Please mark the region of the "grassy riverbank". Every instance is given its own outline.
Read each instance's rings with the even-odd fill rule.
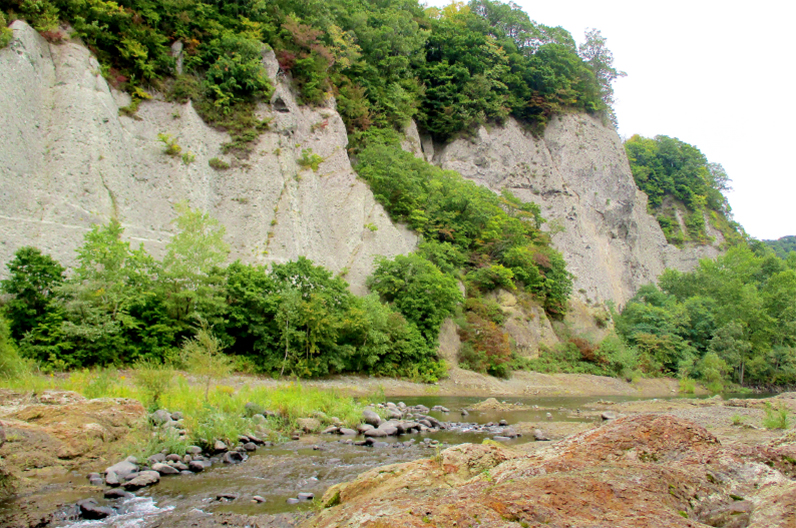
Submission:
[[[139,445],[137,450],[143,454],[167,448],[176,451],[192,444],[202,445],[217,440],[236,442],[239,435],[258,433],[276,442],[298,428],[297,421],[302,418],[315,417],[322,426],[338,423],[353,426],[361,422],[362,408],[373,399],[368,397],[354,397],[341,390],[305,386],[296,382],[285,382],[275,385],[256,384],[257,378],[251,378],[251,384],[238,378],[229,378],[231,384],[210,383],[182,372],[165,370],[160,371],[100,369],[57,375],[30,374],[0,382],[0,387],[37,394],[47,390],[66,390],[76,392],[89,399],[102,398],[124,398],[138,400],[150,411],[165,409],[172,413],[179,412],[184,416],[183,423],[187,434],[179,435],[169,430],[155,428],[143,447]],[[265,414],[265,420],[253,421],[252,414]],[[151,427],[141,424],[141,430],[149,431]]]

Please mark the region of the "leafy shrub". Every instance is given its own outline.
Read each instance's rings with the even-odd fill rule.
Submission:
[[[775,409],[769,402],[766,402],[765,407],[765,416],[763,419],[763,427],[770,429],[789,429],[789,411],[787,407],[783,405],[781,405]]]
[[[6,48],[13,38],[13,31],[7,26],[7,22],[4,15],[6,15],[0,10],[0,49]]]
[[[181,153],[182,149],[177,143],[176,139],[170,135],[165,133],[158,133],[158,140],[162,142],[165,147],[163,152],[168,155],[174,157],[178,156]]]
[[[195,336],[185,341],[182,348],[181,357],[183,364],[188,371],[200,378],[204,387],[205,400],[207,401],[211,382],[229,375],[232,369],[232,359],[222,353],[224,347],[221,342],[206,326],[202,326],[197,331]]]
[[[509,269],[499,264],[492,264],[491,266],[479,268],[468,273],[465,278],[468,283],[482,291],[490,291],[500,287],[509,290],[514,290],[516,287],[513,281],[514,277],[514,273]]]
[[[434,264],[417,254],[413,253],[405,256],[399,255],[392,260],[378,257],[376,268],[367,282],[369,288],[380,295],[387,302],[392,303],[405,318],[415,324],[429,343],[434,343],[444,320],[462,299],[455,278],[442,273]]]
[[[320,164],[325,160],[319,155],[313,153],[311,148],[303,149],[301,157],[296,161],[300,166],[305,168],[309,168],[313,170],[313,172],[317,172]]]
[[[679,392],[687,394],[694,394],[696,387],[696,381],[692,379],[688,378],[680,378],[679,383]]]
[[[30,371],[32,368],[31,362],[21,357],[18,352],[12,340],[7,321],[0,313],[0,379],[11,379],[16,378]]]
[[[208,165],[212,168],[216,170],[225,170],[230,168],[230,164],[225,161],[215,157],[208,160]]]
[[[474,312],[468,312],[465,326],[458,330],[463,343],[460,353],[460,360],[465,368],[499,377],[508,377],[511,371],[510,361],[512,356],[509,338],[505,331],[492,321],[485,320]]]
[[[144,359],[136,362],[133,366],[133,370],[132,374],[135,385],[141,390],[145,397],[143,403],[149,408],[155,410],[160,408],[163,395],[167,393],[171,386],[173,378],[175,373],[173,368],[161,362],[151,359]]]

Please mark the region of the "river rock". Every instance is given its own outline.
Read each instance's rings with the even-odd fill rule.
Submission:
[[[265,416],[261,414],[253,414],[251,418],[253,423],[259,425],[263,424],[267,422],[267,420]]]
[[[498,425],[501,426],[507,426],[508,424],[508,422],[504,419],[503,419],[499,421]]]
[[[374,411],[370,409],[364,409],[362,414],[364,422],[375,427],[378,427],[382,421],[378,414]]]
[[[172,466],[167,464],[161,463],[154,463],[151,468],[153,471],[157,471],[161,475],[169,475],[178,474],[179,470]]]
[[[618,415],[614,412],[610,411],[605,411],[601,413],[601,419],[604,421],[616,420]]]
[[[158,463],[162,463],[166,461],[166,456],[162,453],[157,453],[147,458],[147,462],[151,465],[152,464]]]
[[[384,432],[386,436],[394,436],[398,434],[398,428],[393,424],[389,422],[385,422],[385,423],[379,426],[378,430]]]
[[[244,411],[247,416],[252,417],[259,414],[264,417],[268,411],[262,406],[258,404],[251,402],[247,402],[244,407]]]
[[[461,416],[468,416],[469,414],[469,413],[466,409],[462,409],[461,412]]]
[[[216,495],[216,500],[221,501],[233,501],[237,499],[239,497],[235,494],[231,493],[221,493]]]
[[[364,434],[365,432],[374,428],[375,427],[369,424],[358,424],[357,429],[360,434]]]
[[[157,426],[161,426],[165,424],[173,421],[171,413],[164,409],[160,409],[150,414],[150,420],[153,424]]]
[[[108,507],[103,507],[98,505],[95,499],[85,499],[87,500],[82,500],[77,503],[79,507],[81,516],[85,519],[90,520],[97,520],[106,518],[113,514],[114,510]]]
[[[296,421],[297,426],[304,432],[309,434],[318,431],[321,427],[321,423],[319,419],[315,418],[301,418]]]
[[[171,419],[178,422],[183,420],[184,416],[182,412],[176,411],[178,412],[171,413]]]
[[[164,457],[166,461],[178,462],[182,460],[182,456],[181,456],[177,454],[170,454]]]
[[[216,440],[213,447],[215,452],[218,453],[224,452],[228,450],[228,446],[222,441],[220,440]]]
[[[160,473],[156,471],[151,470],[149,471],[141,471],[136,477],[122,485],[123,488],[128,491],[134,491],[158,483],[160,479]]]
[[[297,504],[300,502],[298,498],[288,498],[286,501],[287,504]]]
[[[244,459],[244,455],[237,451],[230,451],[226,453],[222,458],[222,462],[226,464],[236,464],[242,462]]]
[[[104,498],[111,500],[120,499],[124,499],[129,498],[133,496],[133,494],[123,490],[116,488],[114,489],[106,490],[104,493]]]
[[[349,428],[340,428],[338,432],[340,435],[349,436],[354,436],[358,434],[357,431]]]
[[[261,438],[251,433],[246,434],[249,438],[250,442],[251,442],[257,445],[261,445],[265,444],[265,440],[264,442]]]
[[[195,446],[188,446],[186,450],[186,453],[192,455],[192,456],[201,455],[202,451],[201,447]]]
[[[138,471],[138,466],[126,460],[108,467],[105,471],[106,475],[110,472],[114,472],[120,479],[124,479],[127,476]]]
[[[386,437],[389,435],[384,430],[378,429],[371,429],[364,432],[364,436],[367,437]]]
[[[332,426],[328,427],[322,431],[322,434],[336,434],[338,433],[340,428],[336,426]]]
[[[301,492],[297,494],[297,498],[304,501],[313,500],[314,498],[314,494],[309,492]]]
[[[202,461],[199,461],[196,460],[189,462],[188,467],[189,470],[196,473],[202,472],[205,468],[205,466]]]
[[[105,476],[105,484],[112,487],[118,486],[121,484],[121,480],[117,474],[113,471],[108,471]]]
[[[399,420],[403,417],[403,413],[399,410],[397,408],[395,409],[389,409],[388,412],[388,416],[390,419],[394,419]]]
[[[549,441],[549,436],[540,429],[534,429],[533,434],[535,440],[538,441]]]

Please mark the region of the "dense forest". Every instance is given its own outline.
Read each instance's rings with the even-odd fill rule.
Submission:
[[[789,254],[794,251],[796,251],[796,236],[787,236],[774,240],[767,240],[761,241],[773,250],[777,256],[783,259],[787,259]]]
[[[705,244],[716,242],[707,233],[706,224],[722,234],[726,247],[743,242],[744,234],[742,228],[732,220],[731,208],[723,192],[730,190],[730,180],[722,165],[710,162],[697,147],[666,136],[657,136],[652,139],[634,135],[624,143],[635,181],[638,187],[647,194],[649,212],[656,217],[669,243],[680,246],[686,243]]]
[[[537,131],[556,113],[570,110],[593,112],[611,118],[612,82],[620,73],[612,67],[612,56],[598,30],[590,32],[580,49],[567,31],[534,23],[517,5],[489,0],[453,3],[443,9],[425,8],[415,0],[238,0],[232,1],[204,0],[2,0],[0,6],[8,19],[25,18],[49,40],[80,39],[97,55],[108,82],[133,94],[132,113],[140,101],[151,97],[154,89],[176,100],[191,100],[205,120],[232,133],[231,149],[243,152],[262,126],[253,116],[253,103],[269,98],[271,87],[260,60],[265,46],[274,49],[282,71],[290,75],[305,104],[320,104],[333,95],[350,133],[373,127],[403,129],[412,118],[442,141],[488,121],[500,122],[511,114]],[[177,75],[170,45],[178,40],[184,45],[184,74]],[[63,22],[72,26],[68,36],[63,29]]]
[[[637,350],[640,363],[647,372],[698,378],[719,391],[725,383],[766,387],[796,384],[796,254],[792,253],[784,261],[763,244],[755,243],[750,246],[738,245],[714,260],[703,259],[697,269],[689,273],[668,270],[659,278],[658,287],[652,285],[642,288],[628,304],[616,321],[616,330]]]
[[[416,253],[378,261],[367,285],[373,293],[360,299],[349,292],[343,273],[337,276],[305,259],[266,267],[227,262],[223,225],[182,203],[177,207],[174,236],[162,261],[127,243],[118,221],[92,227],[78,253],[78,265],[71,271],[34,247],[18,249],[0,286],[5,304],[0,322],[0,373],[8,373],[16,350],[46,370],[179,361],[180,348],[196,334],[211,335],[215,347],[234,357],[239,370],[310,377],[342,372],[359,372],[432,381],[446,373],[437,356],[437,339],[443,319],[453,316],[463,342],[460,360],[463,367],[503,377],[519,367],[549,372],[583,372],[626,377],[669,375],[700,380],[717,392],[731,385],[779,386],[796,384],[796,264],[790,237],[766,244],[748,242],[723,193],[730,188],[728,174],[694,147],[672,137],[631,137],[625,144],[633,175],[670,243],[677,245],[714,243],[707,226],[723,235],[727,254],[688,273],[667,270],[656,285],[645,286],[613,319],[616,331],[599,343],[571,333],[562,322],[573,284],[562,256],[552,248],[538,205],[523,203],[507,192],[500,196],[400,150],[403,130],[411,120],[442,142],[511,116],[537,134],[557,112],[589,112],[615,124],[611,83],[620,75],[599,31],[591,30],[580,47],[565,29],[537,24],[514,4],[487,0],[452,3],[444,8],[424,8],[415,0],[234,0],[0,0],[0,48],[12,39],[6,24],[18,18],[29,21],[48,41],[79,40],[95,53],[110,84],[131,94],[133,102],[121,112],[133,116],[142,102],[155,96],[182,102],[189,100],[208,124],[230,132],[224,151],[244,158],[268,123],[254,117],[255,105],[268,101],[273,89],[262,64],[262,54],[271,49],[305,105],[319,105],[333,97],[347,128],[356,170],[394,220],[406,224],[422,237]],[[502,325],[505,314],[487,294],[501,288],[542,307],[554,321],[562,344],[533,359],[518,358]],[[182,43],[183,69],[178,73],[171,45]]]
[[[261,53],[270,47],[306,105],[321,104],[333,95],[349,132],[359,172],[394,219],[406,223],[424,238],[416,254],[380,261],[368,283],[374,295],[360,300],[348,294],[344,280],[305,260],[266,269],[234,263],[224,269],[223,241],[218,233],[202,261],[180,241],[213,223],[199,212],[185,209],[176,221],[179,231],[162,263],[124,242],[118,222],[93,228],[78,255],[79,265],[68,278],[60,264],[32,248],[23,248],[8,265],[12,278],[3,282],[3,292],[14,298],[5,306],[12,337],[23,353],[54,369],[148,361],[168,361],[199,324],[209,326],[225,348],[252,371],[311,376],[351,371],[434,379],[444,371],[436,357],[436,340],[442,320],[456,312],[467,351],[464,366],[503,376],[511,369],[512,350],[497,307],[482,296],[495,288],[508,288],[539,304],[555,319],[564,316],[572,282],[560,253],[552,249],[538,208],[508,195],[499,196],[417,159],[399,149],[401,132],[411,119],[442,141],[489,121],[499,123],[511,115],[538,132],[555,112],[590,111],[611,119],[611,81],[618,75],[600,32],[591,31],[580,49],[566,30],[536,24],[515,5],[483,0],[425,9],[412,0],[300,2],[149,0],[112,1],[1,1],[8,21],[23,17],[48,40],[79,39],[95,53],[110,84],[131,94],[133,103],[121,111],[133,115],[140,103],[158,93],[178,102],[189,99],[207,122],[231,133],[224,150],[244,157],[267,123],[253,117],[254,104],[268,99],[272,89],[261,62]],[[184,46],[184,73],[177,74],[170,44],[179,40]],[[459,281],[467,285],[467,302],[462,303]],[[296,292],[297,276],[307,287]]]

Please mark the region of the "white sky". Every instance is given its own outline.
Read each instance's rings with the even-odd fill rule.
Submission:
[[[697,146],[710,161],[722,164],[732,181],[733,190],[728,196],[736,220],[755,238],[772,239],[796,234],[796,148],[796,64],[792,53],[796,4],[790,0],[745,2],[705,0],[650,2],[622,0],[592,0],[548,1],[515,0],[532,19],[549,26],[563,26],[580,43],[587,28],[599,28],[614,56],[614,66],[629,75],[615,82],[616,110],[621,137],[667,135]],[[429,5],[447,5],[450,1],[428,0]]]

